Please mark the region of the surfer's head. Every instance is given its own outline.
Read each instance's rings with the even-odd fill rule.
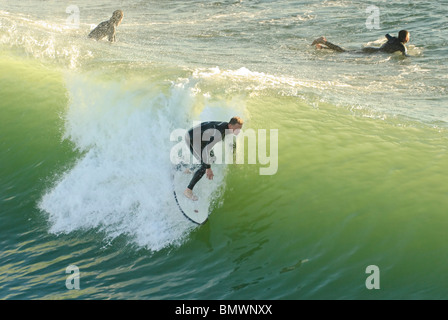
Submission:
[[[112,17],[111,16],[111,20],[117,27],[120,24],[123,19],[123,17],[124,15],[122,10],[116,10],[115,12],[114,10]]]
[[[234,135],[238,135],[240,131],[242,128],[244,121],[239,117],[236,116],[231,118],[228,124],[228,128],[232,130]]]
[[[410,38],[410,34],[409,31],[405,30],[401,30],[400,32],[399,30],[398,38],[401,43],[405,43],[409,42]]]

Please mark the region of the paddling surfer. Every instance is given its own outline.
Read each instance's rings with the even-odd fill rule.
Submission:
[[[378,48],[372,47],[366,47],[361,50],[362,53],[374,53],[378,52],[393,53],[398,51],[402,53],[404,56],[408,56],[407,51],[405,44],[409,42],[410,38],[410,33],[406,30],[402,30],[398,32],[398,37],[394,37],[389,34],[386,34],[387,42]],[[316,46],[317,49],[329,49],[338,52],[349,52],[339,46],[327,41],[325,37],[321,37],[314,40],[312,44]],[[354,52],[359,52],[358,50]]]

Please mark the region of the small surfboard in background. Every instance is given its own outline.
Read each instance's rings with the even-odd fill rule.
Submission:
[[[199,199],[196,201],[191,200],[184,195],[184,192],[193,176],[194,171],[189,171],[186,166],[178,165],[173,168],[173,185],[174,191],[173,191],[175,200],[180,210],[187,219],[194,223],[199,225],[203,224],[207,221],[209,213],[209,208],[208,197],[201,197],[201,195],[198,195]],[[198,184],[195,189],[199,187]]]

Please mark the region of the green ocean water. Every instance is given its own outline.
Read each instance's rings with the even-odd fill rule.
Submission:
[[[88,30],[87,17],[76,30],[64,30],[65,6],[49,5],[51,15],[9,2],[0,14],[0,134],[1,140],[0,299],[417,299],[446,299],[448,283],[445,272],[448,259],[446,242],[448,195],[448,140],[446,120],[446,73],[431,74],[432,69],[446,70],[446,57],[425,40],[416,40],[412,60],[394,56],[369,57],[327,54],[302,47],[317,27],[325,28],[329,17],[348,19],[340,10],[364,12],[365,3],[352,1],[291,3],[241,2],[193,2],[169,6],[153,3],[142,11],[146,22],[138,24],[138,2],[127,5],[117,44],[83,42],[77,38]],[[216,182],[201,181],[198,188],[217,188],[216,196],[210,202],[210,220],[203,226],[190,225],[176,208],[169,179],[170,133],[177,128],[188,129],[194,120],[224,120],[237,113],[246,120],[244,130],[267,130],[267,145],[278,145],[278,169],[274,175],[259,175],[269,164],[231,164],[215,167]],[[398,7],[412,6],[415,10],[404,20],[418,34],[426,30],[428,2],[399,2]],[[366,289],[367,266],[376,265],[380,271],[380,289]],[[70,290],[66,287],[68,265],[76,265],[80,271],[80,289]],[[360,23],[355,19],[339,26],[341,41],[347,41]],[[89,16],[95,22],[111,9],[106,3],[90,7]],[[447,27],[439,4],[431,7],[442,31]],[[153,32],[136,40],[135,31],[149,27]],[[307,36],[293,38],[299,24]],[[271,129],[278,129],[278,142],[269,135]],[[271,53],[274,33],[279,49]],[[387,19],[383,27],[398,28]],[[394,11],[387,11],[386,19],[394,17]],[[203,19],[217,22],[212,28]],[[79,4],[82,13],[88,2]],[[21,31],[30,30],[28,38]]]

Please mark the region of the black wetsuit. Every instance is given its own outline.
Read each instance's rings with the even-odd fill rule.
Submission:
[[[189,145],[190,150],[194,157],[200,161],[200,168],[195,173],[188,186],[191,191],[197,182],[203,177],[207,169],[211,167],[210,163],[214,155],[212,149],[217,142],[223,141],[226,134],[226,129],[228,129],[228,122],[221,122],[212,121],[208,122],[204,122],[188,131],[185,137],[187,145]]]
[[[393,53],[397,51],[403,52],[402,54],[407,56],[407,50],[404,44],[396,37],[391,36],[388,34],[386,34],[387,42],[379,48],[371,47],[366,47],[361,50],[362,53],[371,53],[380,52]],[[339,52],[350,52],[330,42],[326,41],[327,42],[323,43],[326,47],[332,50]],[[360,53],[360,51],[350,51],[356,53]]]
[[[107,36],[110,42],[116,42],[116,30],[118,26],[121,22],[123,18],[123,12],[120,10],[115,10],[113,13],[111,18],[107,21],[102,22],[94,29],[89,33],[88,37],[96,40],[100,40]]]

